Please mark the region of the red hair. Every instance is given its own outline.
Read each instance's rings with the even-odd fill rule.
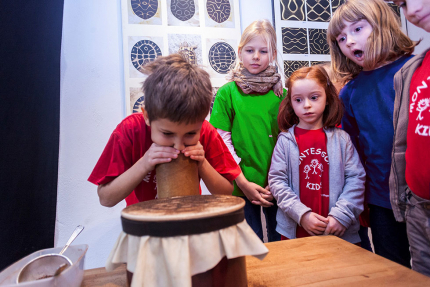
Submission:
[[[288,94],[281,103],[279,109],[278,117],[277,119],[280,130],[285,132],[295,124],[299,124],[299,119],[295,113],[292,104],[291,98],[293,85],[298,80],[307,79],[311,79],[317,82],[320,86],[324,87],[327,105],[323,113],[323,126],[325,128],[338,126],[341,122],[343,111],[343,107],[338,95],[335,87],[330,80],[329,76],[323,67],[319,65],[315,65],[310,67],[303,67],[292,73],[287,82]]]

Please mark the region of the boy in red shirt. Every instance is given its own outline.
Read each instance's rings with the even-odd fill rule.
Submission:
[[[156,198],[157,192],[156,188],[155,165],[175,160],[180,152],[194,160],[198,161],[198,173],[211,193],[231,195],[233,188],[233,180],[240,174],[241,170],[234,160],[215,128],[208,123],[205,118],[209,111],[212,95],[212,87],[208,73],[195,65],[191,65],[179,55],[170,55],[165,57],[161,57],[144,67],[144,72],[149,75],[143,84],[143,91],[145,95],[145,104],[141,113],[136,113],[129,116],[122,121],[113,132],[101,156],[88,180],[98,186],[97,190],[101,205],[112,207],[125,198],[127,205]]]
[[[407,232],[412,260],[412,269],[426,275],[430,276],[430,156],[428,150],[430,143],[430,49],[427,50],[408,61],[396,74],[394,78],[394,87],[396,91],[393,120],[394,126],[394,137],[390,178],[390,198],[394,213],[397,221],[406,221]],[[402,7],[405,16],[410,22],[430,33],[430,0],[408,0],[404,1],[394,0],[394,3]]]

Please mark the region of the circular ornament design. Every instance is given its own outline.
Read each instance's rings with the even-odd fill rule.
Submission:
[[[157,57],[162,55],[161,51],[157,44],[152,41],[148,40],[141,40],[134,45],[131,51],[131,61],[134,67],[140,72],[143,65],[144,65],[156,59]]]
[[[234,50],[228,43],[222,42],[217,42],[210,48],[209,53],[209,61],[212,68],[217,72],[221,74],[226,74],[234,63],[236,59],[236,55]]]
[[[141,97],[137,99],[133,106],[132,113],[136,113],[141,112],[141,108],[144,102],[144,96],[141,96]]]
[[[194,16],[195,12],[195,5],[194,0],[172,0],[171,3],[171,9],[172,13],[175,17],[181,21],[186,21],[190,19]]]
[[[206,6],[209,17],[213,20],[218,23],[222,23],[226,21],[230,16],[231,10],[231,6],[229,0],[207,0]]]
[[[158,0],[131,0],[131,5],[132,9],[136,16],[137,16],[145,20],[149,19],[155,15],[158,9]]]

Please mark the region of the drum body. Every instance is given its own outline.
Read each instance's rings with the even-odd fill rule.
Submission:
[[[123,210],[121,216],[123,231],[127,234],[135,236],[148,236],[163,237],[186,236],[194,235],[198,236],[205,233],[216,231],[236,225],[244,221],[244,200],[238,197],[232,196],[200,195],[198,196],[189,196],[161,199],[148,201],[129,206]],[[205,272],[193,275],[191,279],[193,286],[247,286],[246,266],[245,256],[229,259],[223,257],[216,266]],[[130,285],[134,273],[128,272],[127,277]]]
[[[193,160],[181,153],[179,153],[177,158],[167,163],[160,164],[156,166],[157,188],[157,199],[179,196],[196,195],[200,194],[198,170],[198,165],[197,161]]]

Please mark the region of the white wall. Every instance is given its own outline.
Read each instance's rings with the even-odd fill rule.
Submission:
[[[58,195],[55,246],[64,245],[76,225],[84,225],[85,229],[73,244],[87,243],[89,247],[85,262],[85,269],[104,266],[108,255],[114,244],[121,229],[120,220],[120,212],[125,206],[124,201],[113,208],[102,207],[99,203],[95,185],[86,181],[115,126],[125,117],[125,111],[121,29],[120,0],[111,1],[93,0],[65,0],[64,9],[61,72],[60,154],[59,161]],[[261,18],[272,19],[271,0],[241,0],[241,23],[243,28],[255,20]]]
[[[95,185],[88,183],[87,179],[103,149],[112,131],[125,115],[122,66],[121,22],[119,1],[85,0],[65,0],[64,7],[61,71],[60,144],[57,214],[55,246],[64,245],[75,227],[80,224],[86,227],[74,243],[84,243],[89,245],[85,268],[91,268],[103,266],[120,230],[120,212],[125,204],[119,204],[113,208],[102,207],[99,203]]]

